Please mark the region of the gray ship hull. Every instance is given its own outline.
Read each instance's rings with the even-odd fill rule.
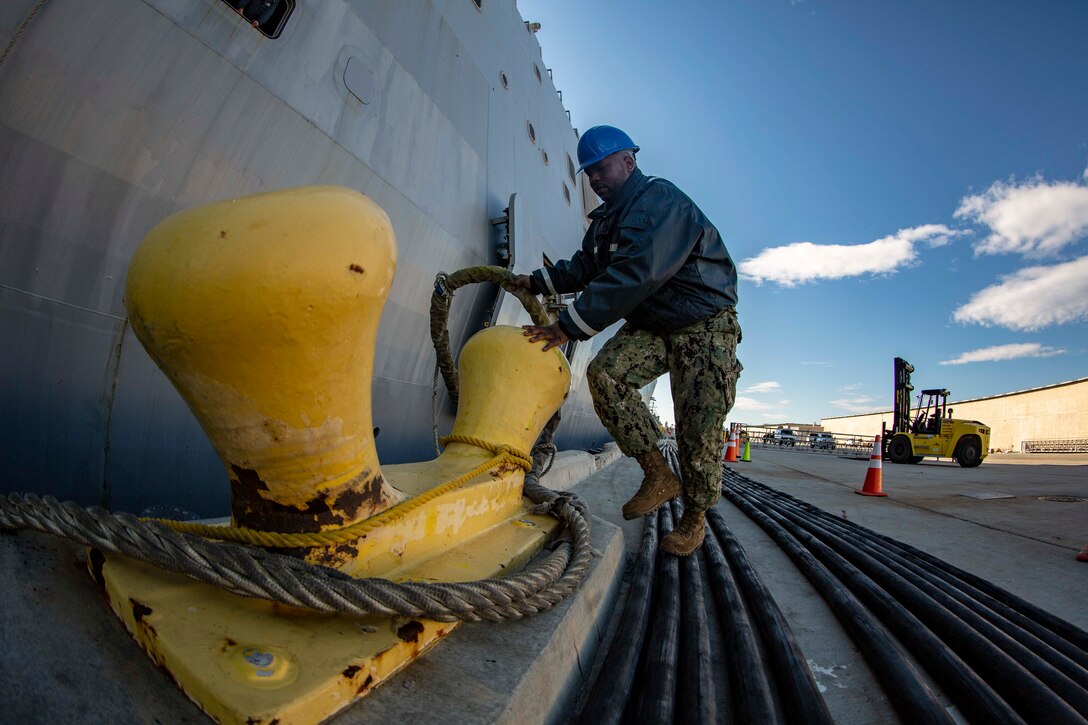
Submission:
[[[0,453],[8,490],[32,491],[136,513],[150,506],[174,506],[204,517],[228,508],[229,490],[220,462],[192,415],[128,330],[123,298],[127,262],[148,230],[175,210],[272,189],[321,183],[351,186],[376,200],[390,216],[399,243],[398,272],[379,330],[372,395],[380,458],[388,464],[433,456],[431,390],[434,356],[428,337],[428,304],[435,273],[481,264],[503,264],[504,225],[492,224],[518,195],[512,266],[521,273],[540,265],[541,253],[561,259],[579,242],[593,198],[572,171],[577,137],[541,59],[539,45],[511,2],[362,2],[297,0],[276,39],[264,36],[218,0],[47,0],[29,21],[37,0],[11,0],[0,7],[3,44],[20,34],[0,66],[0,331]],[[573,351],[574,387],[556,440],[561,448],[590,448],[610,439],[593,412],[584,380],[585,366],[607,334]],[[523,320],[494,287],[460,290],[449,323],[454,349],[491,320],[516,323]],[[443,397],[438,428],[449,431],[453,412]]]

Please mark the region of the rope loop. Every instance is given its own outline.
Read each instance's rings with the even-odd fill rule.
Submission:
[[[511,446],[453,434],[442,442],[462,442],[493,453],[494,457],[458,477],[372,517],[340,529],[311,533],[290,534],[137,517],[30,495],[11,494],[0,500],[0,530],[29,528],[139,560],[241,596],[271,600],[291,606],[352,616],[423,617],[439,621],[495,622],[534,615],[555,606],[580,585],[596,552],[592,549],[587,506],[578,496],[544,487],[530,455]],[[506,462],[524,469],[523,494],[535,505],[531,511],[558,517],[563,531],[547,553],[521,572],[475,582],[397,583],[378,578],[356,579],[340,571],[255,547],[291,548],[328,546],[355,540]],[[436,349],[436,366],[446,379],[451,399],[456,406],[457,388],[446,325],[455,289],[470,282],[495,282],[520,299],[536,325],[550,324],[547,314],[530,291],[516,287],[514,273],[500,267],[476,267],[436,276],[431,303],[431,330]],[[547,424],[532,455],[544,455],[559,422],[558,412]],[[433,400],[437,444],[437,394]],[[252,546],[223,545],[223,540]]]
[[[465,443],[483,449],[498,455],[504,455],[520,466],[524,471],[529,472],[533,465],[531,456],[506,444],[495,444],[479,438],[455,434],[439,438],[443,446],[451,442]]]

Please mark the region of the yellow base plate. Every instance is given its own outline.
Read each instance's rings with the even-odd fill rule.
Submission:
[[[454,623],[377,617],[358,618],[319,614],[261,600],[243,598],[124,557],[109,555],[100,572],[110,604],[130,632],[151,657],[207,713],[220,723],[275,724],[320,722],[360,698],[458,625]],[[503,519],[480,532],[480,519],[496,516],[494,490],[502,478],[515,496],[520,489],[507,475],[491,473],[446,497],[437,498],[398,524],[380,528],[382,542],[396,548],[397,532],[416,543],[421,521],[433,522],[436,511],[448,511],[455,499],[460,512],[468,500],[478,497],[477,506],[489,511],[466,527],[462,520],[456,528],[473,530],[467,541],[451,542],[409,562],[399,556],[377,556],[387,562],[378,572],[367,566],[345,568],[400,581],[467,581],[511,573],[540,550],[558,523],[553,517],[528,514],[524,504],[503,507]],[[444,538],[430,526],[425,527],[430,535]]]

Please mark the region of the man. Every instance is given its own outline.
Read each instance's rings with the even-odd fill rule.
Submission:
[[[627,322],[590,363],[587,375],[597,414],[625,454],[636,458],[646,475],[637,494],[623,506],[623,517],[631,519],[650,514],[681,493],[681,485],[657,448],[660,432],[638,391],[665,372],[670,373],[686,512],[675,529],[662,540],[661,549],[683,557],[698,549],[704,538],[705,511],[720,498],[722,426],[735,398],[736,382],[742,367],[734,354],[741,335],[736,316],[737,284],[736,268],[714,226],[685,194],[667,180],[645,176],[637,167],[635,156],[639,149],[625,132],[607,125],[588,129],[577,144],[580,169],[604,204],[590,213],[591,224],[579,249],[572,258],[518,277],[517,284],[537,294],[583,291],[559,316],[557,324],[523,327],[530,342],[545,341],[544,351],[563,344],[569,339],[586,340],[623,317]]]

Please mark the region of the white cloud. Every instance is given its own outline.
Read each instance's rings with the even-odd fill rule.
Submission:
[[[731,415],[739,411],[759,413],[768,413],[777,409],[777,405],[765,402],[746,396],[737,396],[733,407],[731,411]]]
[[[768,381],[764,382],[760,382],[746,388],[743,392],[752,393],[764,393],[779,390],[781,387],[780,383],[773,381]]]
[[[838,390],[842,392],[848,392],[860,389],[864,387],[864,384],[860,383],[853,383],[844,385],[838,387]]]
[[[1088,185],[1075,182],[1047,182],[1038,176],[1023,182],[996,182],[982,194],[964,197],[955,213],[956,218],[987,226],[992,233],[975,245],[975,255],[988,254],[1017,253],[1033,257],[1054,256],[1067,246],[1088,234]],[[1088,180],[1088,169],[1084,178]]]
[[[759,284],[770,280],[788,288],[818,279],[837,279],[868,274],[888,274],[914,261],[916,257],[915,246],[921,242],[934,247],[947,244],[950,237],[963,233],[938,224],[930,224],[899,231],[895,234],[865,244],[853,245],[820,245],[809,242],[799,242],[780,247],[764,249],[756,257],[744,260],[738,265],[742,276]]]
[[[787,405],[791,404],[792,401],[788,399],[783,399],[785,400],[780,400],[779,403],[781,405]]]
[[[988,347],[966,352],[951,360],[940,361],[940,365],[959,365],[968,363],[1009,360],[1030,357],[1049,357],[1065,353],[1064,349],[1043,346],[1039,343],[1017,343]]]
[[[874,409],[874,398],[870,396],[855,396],[851,397],[829,401],[831,405],[852,413],[857,413],[872,412]]]
[[[1052,266],[1039,266],[1027,268],[1002,278],[1000,282],[975,293],[967,303],[955,310],[953,317],[958,322],[980,324],[986,326],[997,325],[1016,330],[1031,331],[1054,325],[1088,319],[1088,255],[1073,261]]]

